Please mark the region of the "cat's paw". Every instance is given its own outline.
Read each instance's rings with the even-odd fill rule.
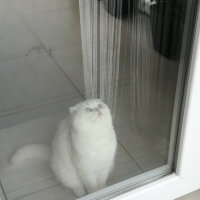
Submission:
[[[76,188],[72,190],[74,194],[78,197],[84,197],[82,196],[86,195],[86,193],[84,189],[85,188],[80,187],[78,188]]]

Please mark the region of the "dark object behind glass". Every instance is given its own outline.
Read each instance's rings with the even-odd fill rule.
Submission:
[[[179,59],[183,35],[185,15],[186,14],[187,0],[157,0],[155,4],[150,6],[150,16],[152,29],[152,33],[154,48],[157,51],[162,55],[170,59],[177,60]],[[104,2],[104,6],[108,13],[116,17],[119,17],[118,9],[121,8],[122,18],[126,18],[134,13],[134,14],[138,13],[138,0],[100,0]]]
[[[185,16],[186,12],[187,2],[186,0],[158,0],[156,4],[151,6],[150,13],[152,30],[154,49],[158,51],[161,54],[170,59],[177,60],[179,59],[180,55],[182,41],[183,35]]]

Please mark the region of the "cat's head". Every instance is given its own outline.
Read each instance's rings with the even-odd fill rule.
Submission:
[[[84,101],[77,104],[69,109],[71,115],[73,120],[77,123],[76,124],[80,123],[84,125],[85,124],[92,124],[90,125],[97,123],[112,123],[112,119],[110,111],[107,105],[99,99],[90,99],[85,101]]]

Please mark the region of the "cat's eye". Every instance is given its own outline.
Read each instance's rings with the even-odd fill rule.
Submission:
[[[85,111],[86,109],[86,112],[92,112],[92,109],[88,107],[86,107]]]
[[[101,109],[103,108],[103,105],[102,104],[98,104],[98,108]]]

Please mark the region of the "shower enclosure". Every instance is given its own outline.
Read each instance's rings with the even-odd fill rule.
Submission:
[[[28,200],[37,199],[41,200],[78,199],[73,193],[58,182],[50,168],[49,162],[41,160],[30,160],[14,166],[10,164],[10,157],[20,147],[30,144],[42,144],[51,145],[52,138],[60,121],[69,114],[68,109],[75,104],[88,98],[100,98],[108,104],[111,110],[118,143],[114,166],[107,182],[107,187],[85,196],[81,199],[133,199],[138,200],[155,199],[174,199],[193,190],[200,188],[200,160],[196,154],[200,150],[199,137],[200,86],[200,60],[199,4],[197,0],[157,0],[153,1],[135,0],[11,0],[0,0],[0,199],[11,200]]]

